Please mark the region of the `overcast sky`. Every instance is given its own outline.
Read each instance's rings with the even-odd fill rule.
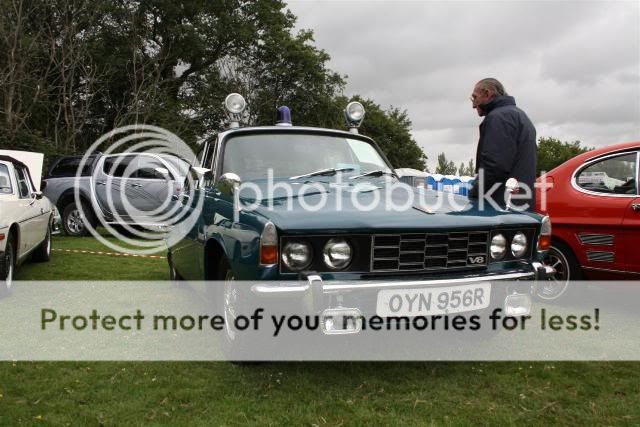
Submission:
[[[438,152],[444,151],[449,159],[459,163],[475,156],[480,120],[468,99],[476,82],[483,77],[497,77],[535,124],[539,136],[550,136],[568,141],[579,140],[585,145],[598,147],[625,141],[640,140],[640,1],[471,1],[405,1],[289,0],[289,8],[298,18],[297,27],[314,30],[316,46],[331,54],[330,68],[348,77],[345,95],[359,94],[372,99],[385,108],[391,105],[407,110],[413,123],[413,136],[429,157],[429,167],[434,171]]]

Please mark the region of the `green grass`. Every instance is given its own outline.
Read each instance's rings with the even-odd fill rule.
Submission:
[[[76,238],[71,238],[60,236],[53,236],[53,251],[50,261],[45,264],[27,262],[18,268],[16,274],[16,280],[80,280],[85,279],[108,280],[168,280],[168,267],[165,257],[166,253],[153,254],[164,258],[144,258],[124,256],[101,255],[65,252],[65,250],[73,250],[98,251],[113,253],[117,251],[104,245],[92,237]],[[115,239],[107,238],[115,243]]]
[[[321,425],[493,425],[498,424],[521,425],[640,425],[640,363],[477,363],[276,363],[240,366],[227,363],[107,362],[42,363],[0,362],[0,425],[112,425],[135,424],[220,425],[268,424]],[[55,251],[49,264],[25,264],[18,271],[18,280],[66,279],[161,280],[168,278],[166,261],[159,259],[138,259]],[[108,250],[89,238],[75,239],[58,237],[53,241],[56,248],[90,250]]]

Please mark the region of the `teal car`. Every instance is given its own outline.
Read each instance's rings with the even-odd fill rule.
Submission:
[[[292,126],[288,109],[281,106],[276,126],[242,128],[235,122],[201,147],[182,197],[175,197],[185,209],[198,217],[167,254],[172,278],[211,282],[217,307],[229,321],[247,305],[278,301],[316,313],[378,315],[429,316],[440,313],[473,313],[495,306],[502,307],[509,316],[528,314],[536,280],[546,280],[552,269],[540,263],[548,247],[551,230],[549,218],[534,213],[478,206],[478,201],[401,184],[388,160],[374,141],[356,131],[365,114],[361,104],[352,102],[345,110],[349,131]],[[412,292],[421,299],[436,297],[448,303],[430,311],[407,303],[408,298],[394,294],[399,290]],[[323,323],[324,334],[358,333],[358,324],[338,325],[328,322]],[[227,110],[233,115],[240,115],[245,101],[235,93],[227,97]],[[233,341],[235,333],[228,325],[228,340]]]

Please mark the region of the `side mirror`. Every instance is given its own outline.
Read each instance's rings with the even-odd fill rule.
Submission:
[[[222,175],[216,184],[216,189],[222,194],[230,197],[234,195],[241,184],[241,180],[239,176],[234,173],[229,172]]]

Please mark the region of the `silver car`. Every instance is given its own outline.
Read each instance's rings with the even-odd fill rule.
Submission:
[[[67,235],[80,236],[89,234],[85,223],[89,222],[94,228],[100,221],[109,224],[156,225],[160,226],[164,225],[157,220],[158,215],[171,197],[180,193],[189,165],[185,160],[169,155],[146,153],[123,153],[108,155],[95,155],[88,158],[80,174],[76,177],[82,158],[78,156],[64,157],[54,162],[49,169],[44,193],[57,207],[61,215],[62,227]],[[75,195],[77,190],[82,209],[78,206]]]

